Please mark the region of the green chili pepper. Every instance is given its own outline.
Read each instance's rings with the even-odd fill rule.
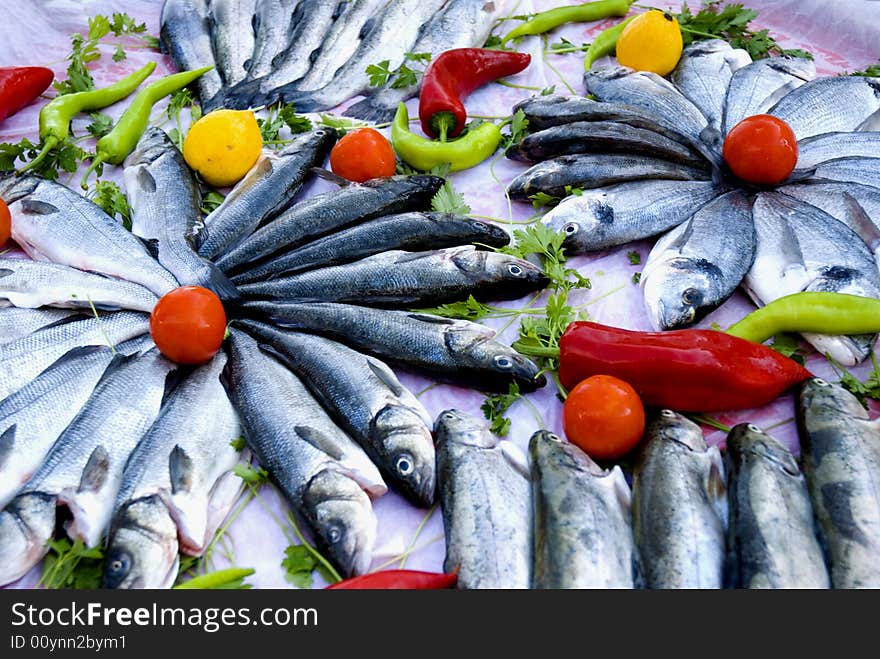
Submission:
[[[40,111],[39,122],[40,138],[43,146],[35,159],[25,166],[19,169],[17,173],[21,173],[39,165],[55,147],[67,140],[70,134],[70,122],[77,113],[102,109],[127,97],[155,70],[156,62],[150,62],[137,71],[104,88],[58,96],[45,105]]]
[[[118,165],[133,151],[147,126],[153,105],[163,98],[190,84],[200,76],[215,67],[210,66],[169,75],[152,83],[139,92],[111,131],[97,142],[96,155],[83,177],[80,187],[87,188],[87,179],[96,168],[103,163]]]
[[[626,19],[618,24],[599,33],[589,47],[586,53],[584,64],[585,70],[589,71],[595,61],[601,57],[615,53],[617,43],[625,27],[637,16],[633,16]]]
[[[565,23],[578,22],[588,22],[598,20],[612,16],[624,16],[629,10],[633,0],[601,0],[577,5],[559,7],[535,14],[532,18],[516,27],[503,38],[502,45],[506,44],[509,40],[524,36],[542,34],[547,32]]]
[[[174,586],[174,589],[221,589],[237,582],[255,573],[255,570],[248,568],[228,568],[206,574],[200,575],[178,585]]]
[[[404,162],[421,171],[428,171],[435,167],[446,163],[450,164],[450,171],[459,171],[475,166],[489,157],[496,151],[502,139],[501,130],[494,123],[484,123],[468,131],[463,137],[443,142],[430,140],[410,132],[408,110],[404,104],[400,103],[393,122],[391,137],[393,147],[397,154]]]
[[[880,300],[853,295],[828,292],[801,292],[782,297],[753,312],[729,328],[727,333],[737,337],[760,343],[782,332],[811,332],[834,335],[872,334],[880,332]]]

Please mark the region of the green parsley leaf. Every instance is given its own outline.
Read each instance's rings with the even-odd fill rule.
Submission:
[[[414,70],[403,63],[397,70],[395,75],[395,79],[391,86],[394,89],[404,89],[416,85],[419,80],[419,74]]]
[[[584,190],[578,187],[574,187],[570,185],[565,185],[564,188],[566,196],[582,196]]]
[[[555,93],[555,85],[551,85],[550,87],[545,88],[541,90],[540,95],[541,96],[547,96],[551,95]]]
[[[475,321],[485,317],[491,313],[491,309],[488,305],[478,302],[473,295],[469,295],[467,299],[468,300],[444,304],[437,307],[425,309],[419,309],[413,310],[419,313],[429,314],[449,318],[470,320]]]
[[[638,251],[633,250],[626,253],[629,260],[630,265],[641,265],[641,256]]]
[[[117,184],[111,181],[104,181],[100,180],[96,182],[91,194],[93,202],[99,206],[109,215],[113,217],[119,216],[123,225],[127,230],[131,230],[131,209],[125,194]]]
[[[241,478],[246,484],[256,486],[268,481],[268,474],[264,468],[260,467],[254,468],[252,465],[238,464],[232,469],[233,473]]]
[[[458,215],[466,215],[470,213],[471,209],[464,199],[462,195],[455,190],[450,179],[446,179],[445,182],[432,199],[431,206],[433,211]]]
[[[424,52],[418,53],[412,52],[408,52],[404,54],[406,60],[418,63],[425,64],[429,63],[432,58],[431,52]]]
[[[535,210],[538,210],[545,207],[555,205],[559,203],[560,199],[542,192],[539,192],[528,196]]]
[[[857,76],[872,77],[880,77],[880,63],[870,65],[863,70],[850,73],[849,75]]]
[[[49,589],[96,589],[100,587],[103,573],[103,551],[99,548],[86,548],[81,539],[71,542],[67,537],[48,541],[49,552],[43,564],[41,577],[39,584]]]
[[[631,280],[634,285],[638,285],[640,283],[641,277],[642,272],[637,272],[632,275],[632,276]]]
[[[773,342],[769,347],[781,354],[792,359],[803,366],[805,360],[804,355],[799,349],[800,348],[797,337],[793,334],[783,333],[775,336]]]
[[[339,137],[343,136],[350,129],[362,127],[367,125],[366,123],[359,121],[342,117],[327,113],[322,113],[318,123],[335,129]]]
[[[151,35],[144,35],[140,37],[145,43],[148,47],[157,50],[161,50],[161,44],[159,39]]]
[[[196,99],[192,91],[188,88],[184,87],[172,93],[166,111],[166,116],[170,119],[176,119],[184,108],[190,108],[196,104]]]
[[[245,448],[246,444],[244,437],[238,437],[230,442],[230,445],[234,450],[239,451],[243,450]]]
[[[111,59],[115,62],[120,62],[125,60],[127,56],[125,51],[121,45],[117,44],[115,48],[114,52]]]
[[[496,49],[498,50],[503,49],[507,50],[503,46],[502,39],[500,36],[492,34],[488,37],[484,43],[483,48],[490,49]]]
[[[510,383],[506,394],[502,394],[491,396],[486,398],[481,406],[483,412],[485,417],[490,423],[490,430],[495,434],[501,436],[507,436],[511,425],[511,420],[505,416],[510,407],[518,400],[522,397],[517,383]]]
[[[501,145],[501,149],[506,149],[513,145],[518,144],[528,133],[528,127],[529,121],[522,109],[518,109],[510,118],[507,122],[509,126],[509,133],[504,135]]]
[[[290,129],[293,134],[296,134],[310,131],[312,128],[312,121],[307,117],[297,114],[293,104],[288,104],[281,107],[277,113],[282,122]]]
[[[321,563],[314,554],[314,550],[304,545],[289,545],[285,551],[285,558],[280,562],[285,571],[285,579],[299,588],[304,589],[311,588],[313,581],[313,574],[316,570],[325,580],[332,583],[334,580],[332,576],[328,574]]]
[[[376,87],[385,85],[391,76],[392,72],[389,67],[390,65],[390,60],[384,60],[376,64],[371,64],[366,67],[366,72],[369,77],[369,85],[372,87]]]
[[[223,203],[225,196],[219,192],[212,190],[202,195],[201,209],[202,213],[207,216]]]
[[[113,118],[108,115],[98,112],[93,112],[89,115],[93,121],[86,128],[87,132],[93,137],[98,139],[109,133],[112,129],[114,124]]]

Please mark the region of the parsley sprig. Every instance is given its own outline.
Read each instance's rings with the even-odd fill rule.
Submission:
[[[390,60],[384,60],[367,66],[366,72],[369,77],[369,83],[371,87],[379,87],[390,83],[391,89],[404,89],[418,84],[426,66],[431,60],[431,53],[424,53],[406,52],[404,62],[395,70],[390,69]],[[407,62],[412,63],[415,68],[409,66]]]

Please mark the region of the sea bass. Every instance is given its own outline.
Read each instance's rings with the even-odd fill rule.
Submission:
[[[254,23],[256,0],[208,0],[208,19],[211,30],[211,41],[218,72],[225,86],[231,86],[245,79],[247,75],[247,65],[253,53],[255,44]]]
[[[81,311],[67,309],[45,308],[32,309],[28,308],[6,307],[0,306],[0,347],[21,338],[25,337],[46,326],[67,321],[81,316]]]
[[[247,79],[259,78],[269,74],[273,69],[272,60],[281,53],[289,46],[288,37],[294,12],[301,0],[256,0],[254,18],[254,51],[247,63]]]

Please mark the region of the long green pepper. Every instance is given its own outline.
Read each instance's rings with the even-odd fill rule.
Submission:
[[[111,131],[97,142],[96,155],[83,177],[80,186],[87,190],[87,180],[92,172],[104,162],[118,166],[133,151],[147,126],[153,105],[163,98],[190,84],[200,76],[215,67],[210,66],[169,75],[152,83],[139,92]]]
[[[604,56],[613,54],[616,50],[616,45],[625,27],[637,16],[633,16],[599,33],[591,44],[586,52],[584,64],[585,71],[589,71],[596,60]]]
[[[42,147],[36,158],[16,172],[20,174],[38,166],[54,148],[68,139],[70,135],[70,122],[77,113],[95,111],[107,107],[129,96],[152,72],[156,66],[156,62],[150,62],[142,68],[104,88],[58,96],[49,102],[41,109],[39,117],[39,130]]]
[[[600,0],[577,5],[559,7],[535,14],[531,19],[516,27],[502,39],[502,45],[515,38],[545,33],[565,23],[578,22],[589,22],[615,16],[622,17],[628,12],[633,0]]]

